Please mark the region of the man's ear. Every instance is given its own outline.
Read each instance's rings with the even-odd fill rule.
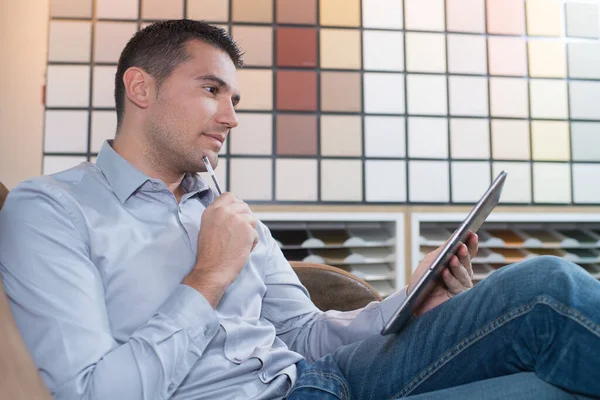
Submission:
[[[123,81],[125,89],[125,93],[128,99],[137,106],[144,109],[148,107],[150,103],[150,99],[154,90],[154,79],[148,74],[140,68],[132,67],[125,71],[123,77]]]

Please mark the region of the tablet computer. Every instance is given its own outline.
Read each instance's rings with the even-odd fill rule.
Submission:
[[[423,302],[429,295],[438,281],[442,279],[442,273],[450,259],[457,251],[459,244],[465,241],[470,231],[477,232],[491,212],[498,204],[507,174],[507,171],[502,171],[495,179],[487,190],[473,208],[459,227],[450,237],[438,255],[417,283],[391,318],[386,323],[381,332],[382,335],[398,333],[411,318],[414,312],[420,307]]]

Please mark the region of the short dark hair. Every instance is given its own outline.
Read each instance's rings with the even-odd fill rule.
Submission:
[[[178,65],[190,59],[190,55],[185,51],[185,44],[189,41],[194,39],[203,41],[225,51],[231,58],[237,69],[243,65],[242,53],[237,44],[224,29],[209,24],[204,21],[182,19],[180,20],[171,20],[154,23],[136,33],[129,41],[121,53],[115,78],[115,100],[117,116],[117,126],[120,126],[124,115],[125,91],[123,76],[127,69],[134,66],[142,69],[155,78],[158,86],[167,78]]]

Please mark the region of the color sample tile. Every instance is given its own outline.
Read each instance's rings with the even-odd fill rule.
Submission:
[[[453,32],[460,32],[485,33],[485,1],[481,0],[446,0],[446,12],[447,30]]]
[[[404,0],[405,6],[405,17],[406,29],[413,30],[442,31],[445,29],[444,0]]]
[[[487,74],[487,56],[486,37],[467,34],[448,34],[447,38],[448,44],[448,72],[452,73],[469,74]]]
[[[49,37],[48,60],[62,62],[85,62],[90,60],[91,52],[91,33],[92,23],[84,21],[51,21],[49,29]]]
[[[106,140],[115,138],[117,126],[117,117],[115,111],[92,111],[91,130],[91,151],[94,153],[98,153]]]
[[[117,70],[117,66],[96,66],[93,70],[92,104],[94,107],[103,108],[115,108],[114,89],[114,81]]]
[[[387,116],[364,116],[365,140],[365,157],[396,157],[401,158],[406,155],[405,117]]]
[[[430,72],[446,72],[446,50],[445,37],[443,34],[431,33],[420,33],[412,32],[406,34],[406,45],[407,71]]]
[[[292,155],[317,156],[317,117],[313,115],[295,115],[279,114],[276,119],[277,135],[277,155]]]
[[[600,36],[599,13],[599,5],[591,2],[577,2],[573,1],[566,3],[566,35],[572,37],[597,38]]]
[[[235,195],[243,200],[272,200],[272,159],[268,158],[232,158],[229,165],[230,171],[230,189]]]
[[[570,161],[569,124],[565,121],[532,121],[531,125],[532,145],[533,148],[532,152],[534,160],[551,161]]]
[[[500,160],[528,160],[531,158],[530,149],[530,129],[528,121],[512,120],[501,120],[495,119],[491,121],[492,141],[492,158]]]
[[[489,71],[491,75],[508,76],[523,76],[527,75],[527,64],[526,41],[522,38],[491,36],[488,39],[489,63]]]
[[[479,200],[481,194],[485,192],[491,183],[490,178],[490,162],[462,162],[458,161],[451,164],[452,190],[452,201],[460,203],[473,203]]]
[[[446,120],[441,118],[410,117],[408,121],[408,151],[409,157],[416,158],[448,158],[448,125]]]
[[[366,202],[406,202],[406,161],[392,160],[367,160],[365,163],[366,189]]]
[[[145,20],[157,20],[178,19],[183,18],[183,0],[173,0],[168,2],[161,0],[141,0],[142,7],[141,8],[141,17]]]
[[[408,111],[410,114],[423,115],[447,115],[448,111],[447,96],[447,84],[445,76],[435,75],[407,75],[408,106]]]
[[[533,177],[534,201],[538,203],[567,203],[571,202],[571,176],[569,164],[549,163],[534,163],[533,168]]]
[[[450,115],[457,116],[480,116],[484,117],[489,115],[488,106],[488,79],[484,77],[452,76],[448,78],[450,102]]]
[[[350,112],[359,112],[362,108],[361,99],[362,93],[360,73],[356,72],[321,72],[321,91],[320,95],[321,103],[321,109],[325,111]]]
[[[359,30],[339,29],[320,29],[320,64],[321,68],[352,69],[357,69],[361,68],[360,44],[361,38]]]
[[[77,153],[82,152],[86,152],[87,146],[87,138],[89,111],[84,111],[50,110],[45,112],[45,120],[44,125],[45,129],[44,140],[44,152],[72,152]]]
[[[483,119],[453,118],[450,122],[450,131],[451,135],[450,142],[450,147],[451,157],[457,159],[490,159],[490,143],[489,120]]]
[[[563,2],[556,0],[526,0],[527,28],[527,34],[531,36],[561,36],[562,32],[561,9],[563,6]]]
[[[514,78],[503,78],[495,77],[490,79],[490,112],[491,116],[502,117],[527,118],[529,115],[529,106],[528,83],[526,79]]]
[[[409,200],[413,202],[424,203],[445,203],[449,201],[449,166],[447,161],[409,161]]]
[[[598,198],[600,197],[600,185],[596,184],[590,184],[593,182],[595,183],[600,182],[600,166],[591,164],[573,164],[573,171],[574,202],[583,204],[588,203],[596,203]]]
[[[524,0],[486,0],[487,22],[487,32],[493,34],[522,35],[524,34],[525,20],[525,11]]]
[[[362,201],[362,162],[359,160],[345,160],[323,159],[321,162],[321,199],[324,201]]]
[[[318,201],[318,186],[317,182],[318,172],[318,161],[315,159],[278,159],[276,162],[276,200],[283,201]],[[302,186],[297,183],[302,181]]]
[[[320,10],[320,24],[324,26],[333,26],[356,27],[360,27],[360,0],[319,0]]]
[[[529,73],[531,77],[561,78],[566,76],[567,72],[566,63],[566,54],[564,42],[560,40],[551,40],[543,39],[537,40],[533,39],[528,41]]]
[[[69,18],[92,18],[92,0],[50,0],[50,17]]]
[[[105,22],[101,21],[96,23],[94,39],[94,58],[96,62],[112,62],[117,63],[124,47],[137,31],[137,24],[132,22]]]
[[[244,65],[249,66],[271,66],[273,63],[273,30],[271,27],[234,25],[232,28],[232,36],[236,41],[244,53]]]
[[[278,110],[289,110],[312,111],[316,111],[317,104],[317,73],[313,71],[294,71],[282,70],[277,72],[276,81],[277,93],[277,102],[276,106]]]
[[[276,19],[277,23],[298,24],[308,24],[312,25],[317,23],[317,0],[276,0],[276,10],[277,14]]]
[[[320,119],[320,127],[321,139],[320,141],[321,155],[326,156],[356,156],[360,157],[362,154],[362,121],[360,116],[348,115],[350,116],[340,115],[322,115]]]
[[[592,81],[570,81],[569,86],[570,117],[574,119],[583,119],[600,120],[600,109],[597,104],[600,104],[600,82]]]
[[[277,28],[277,65],[284,67],[317,67],[317,31],[313,28]]]
[[[572,155],[573,161],[600,161],[600,123],[596,122],[572,122],[570,127],[572,146]]]
[[[271,114],[264,113],[240,113],[237,114],[238,120],[238,126],[232,130],[228,138],[230,145],[230,152],[233,156],[235,154],[250,155],[270,155],[272,152],[272,142],[273,137],[272,118]]]
[[[404,71],[404,36],[402,32],[393,32],[365,30],[363,33],[363,67],[365,70],[378,71]]]
[[[403,29],[403,0],[362,0],[362,25],[366,28],[393,29]]]
[[[569,77],[577,79],[600,79],[600,43],[594,42],[574,42],[568,44],[568,55]]]
[[[204,20],[211,22],[228,22],[229,10],[229,0],[187,0],[187,14],[189,19]],[[119,0],[110,0],[114,2]]]
[[[240,69],[237,73],[239,88],[241,95],[241,100],[238,106],[238,110],[272,110],[273,106],[273,74],[271,70],[262,70]]]
[[[504,186],[500,201],[502,203],[509,203],[524,204],[531,203],[532,199],[532,189],[531,166],[529,162],[494,162],[492,169],[492,176],[497,176],[502,170],[506,170],[511,179],[507,179]]]
[[[568,117],[567,82],[560,80],[556,80],[530,79],[531,118],[565,119]]]
[[[254,0],[250,1],[244,0],[230,0],[232,8],[232,21],[238,22],[272,23],[273,19],[273,0]]]
[[[47,69],[46,106],[51,107],[85,107],[89,105],[90,82],[90,66],[68,65],[50,65]]]
[[[400,74],[386,73],[365,73],[363,77],[364,87],[364,111],[367,113],[390,114],[401,114],[405,112],[404,91],[405,91],[404,76]]]

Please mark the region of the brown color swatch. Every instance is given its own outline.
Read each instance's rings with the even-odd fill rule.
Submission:
[[[316,111],[317,96],[316,91],[317,85],[316,72],[312,71],[277,71],[276,81],[277,91],[277,100],[276,105],[278,110]]]
[[[277,14],[276,18],[278,23],[301,24],[316,24],[317,20],[317,4],[316,0],[277,0]]]
[[[360,74],[356,72],[321,72],[321,107],[323,111],[333,111],[360,112],[362,108],[361,99],[362,90],[360,80]]]
[[[313,28],[277,28],[277,66],[300,67],[316,67],[317,63],[317,31]]]
[[[317,153],[317,119],[315,115],[300,115],[278,114],[276,121],[276,129],[277,151],[277,155],[300,155],[315,156]]]

